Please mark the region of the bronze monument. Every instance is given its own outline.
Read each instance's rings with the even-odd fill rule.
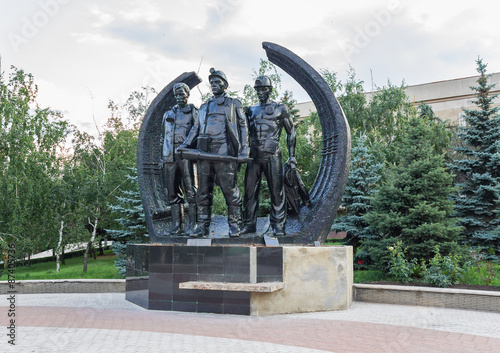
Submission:
[[[259,105],[250,107],[246,116],[239,101],[227,95],[228,80],[223,72],[212,69],[209,78],[213,96],[202,105],[185,142],[175,150],[174,161],[178,158],[197,162],[198,176],[198,190],[197,194],[198,218],[196,228],[189,233],[193,237],[210,237],[213,244],[262,244],[265,238],[254,229],[260,181],[263,173],[269,185],[272,205],[269,224],[273,234],[280,244],[305,244],[323,243],[329,232],[342,196],[347,178],[350,155],[350,138],[348,125],[342,110],[328,85],[317,71],[292,52],[276,44],[265,42],[263,46],[270,61],[292,76],[310,96],[318,111],[323,135],[322,160],[314,183],[308,193],[304,187],[297,172],[294,150],[294,131],[287,109],[282,105],[269,101],[269,95],[272,85],[267,77],[260,77],[255,86],[259,96]],[[139,182],[151,241],[175,244],[186,244],[190,236],[182,236],[182,224],[176,206],[182,203],[179,190],[179,182],[171,186],[172,190],[167,198],[163,190],[162,173],[168,169],[159,167],[168,154],[163,153],[161,133],[168,132],[162,122],[164,113],[183,100],[176,100],[173,89],[176,84],[184,83],[191,89],[202,81],[195,72],[180,75],[164,88],[152,103],[143,121],[138,141],[138,164]],[[214,184],[218,184],[223,192],[228,209],[229,232],[209,234]],[[244,202],[244,216],[242,221],[242,199],[236,181],[238,165],[247,162]],[[287,146],[290,157],[283,168],[279,147],[277,143],[283,127],[287,134]],[[184,186],[184,192],[190,208],[193,193]],[[288,194],[295,194],[295,200],[286,200],[284,187]],[[172,183],[167,175],[167,187]],[[285,216],[287,208],[293,212]],[[164,238],[165,228],[170,230]],[[194,117],[196,109],[191,108]]]

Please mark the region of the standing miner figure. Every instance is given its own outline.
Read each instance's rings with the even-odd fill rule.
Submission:
[[[199,157],[197,165],[198,175],[198,191],[197,195],[198,213],[198,222],[195,230],[191,232],[190,236],[195,237],[207,236],[209,232],[213,199],[214,182],[220,187],[224,196],[228,209],[229,236],[237,238],[240,234],[242,202],[237,182],[238,163],[247,161],[249,152],[247,123],[240,100],[229,97],[226,93],[228,82],[225,73],[210,68],[209,80],[213,96],[200,107],[198,121],[191,130],[181,150],[196,142]]]
[[[260,104],[249,108],[247,112],[249,128],[250,152],[251,161],[247,164],[245,175],[244,216],[244,226],[241,233],[256,233],[257,212],[259,204],[259,193],[262,174],[266,177],[271,200],[270,225],[275,236],[284,236],[286,213],[286,207],[284,191],[282,158],[279,143],[281,132],[284,127],[287,134],[287,143],[289,155],[288,164],[294,169],[297,163],[295,156],[295,144],[296,138],[292,120],[287,107],[283,104],[279,104],[269,100],[273,89],[271,79],[267,76],[259,76],[256,80],[254,85]]]
[[[183,83],[176,83],[173,88],[175,98],[177,103],[172,109],[167,111],[164,115],[162,125],[162,157],[164,186],[166,189],[168,201],[171,207],[172,219],[173,226],[168,230],[165,235],[178,235],[184,233],[184,195],[188,203],[189,222],[192,227],[196,224],[197,212],[195,194],[196,196],[193,164],[191,161],[182,159],[175,155],[175,151],[186,139],[191,129],[194,125],[198,118],[198,111],[194,105],[187,103],[190,93],[189,87]]]

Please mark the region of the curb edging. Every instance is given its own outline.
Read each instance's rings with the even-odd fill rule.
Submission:
[[[406,286],[388,285],[354,284],[353,289],[354,301],[391,304],[441,307],[474,310],[489,311],[500,312],[500,292],[473,290],[453,289]]]
[[[125,292],[125,279],[67,279],[63,280],[24,280],[15,282],[12,289],[10,285],[7,281],[0,282],[0,294],[13,294],[14,291],[17,294],[31,294],[54,293],[116,293]]]

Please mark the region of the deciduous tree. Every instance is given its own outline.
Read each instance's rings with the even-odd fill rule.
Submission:
[[[52,206],[52,193],[61,171],[61,152],[69,131],[67,122],[59,112],[40,107],[37,101],[38,89],[31,74],[27,74],[23,70],[12,67],[9,79],[5,78],[4,73],[0,73],[0,231],[3,241],[8,242],[16,241],[18,248],[17,253],[22,257],[35,251],[43,251],[55,244],[59,222]]]

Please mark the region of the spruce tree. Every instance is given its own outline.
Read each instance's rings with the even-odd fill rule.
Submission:
[[[481,59],[477,59],[477,69],[479,76],[476,87],[471,87],[475,92],[475,98],[473,102],[478,108],[474,110],[463,109],[466,125],[460,128],[458,136],[462,144],[454,149],[460,158],[455,159],[450,167],[457,174],[459,181],[459,192],[454,196],[456,217],[461,218],[459,222],[465,229],[465,240],[469,245],[488,248],[490,255],[498,260],[500,256],[500,234],[494,230],[500,226],[499,206],[497,202],[499,198],[498,186],[500,175],[500,125],[499,108],[492,105],[497,95],[489,93],[495,85],[487,83],[490,76],[486,74],[486,66]]]
[[[453,185],[453,175],[448,172],[445,166],[444,155],[433,142],[432,134],[436,127],[435,123],[425,118],[415,116],[409,120],[409,124],[400,144],[396,146],[397,164],[391,167],[387,180],[381,185],[372,202],[373,211],[366,216],[368,223],[379,235],[379,240],[364,242],[371,257],[380,267],[384,267],[384,259],[388,256],[387,247],[400,239],[403,243],[404,247],[408,247],[407,255],[409,260],[414,258],[428,260],[434,256],[434,246],[439,244],[442,253],[447,254],[457,249],[457,241],[461,230],[451,217],[453,210],[453,204],[449,197],[454,190]]]
[[[339,232],[346,232],[345,244],[353,246],[355,251],[361,240],[377,237],[365,220],[365,216],[371,209],[371,203],[370,199],[379,180],[382,164],[376,164],[368,145],[366,134],[355,139],[355,146],[352,150],[352,157],[350,165],[350,171],[341,206],[345,210],[345,214],[337,218],[332,226],[332,230]]]
[[[111,240],[113,240],[112,248],[117,257],[115,261],[115,266],[123,278],[126,273],[126,248],[128,244],[148,242],[148,233],[145,220],[142,202],[137,182],[137,173],[136,168],[133,168],[131,175],[127,175],[128,179],[134,182],[137,187],[134,189],[124,191],[122,196],[116,198],[116,203],[109,206],[113,213],[120,215],[117,219],[118,225],[117,229],[107,230]]]

